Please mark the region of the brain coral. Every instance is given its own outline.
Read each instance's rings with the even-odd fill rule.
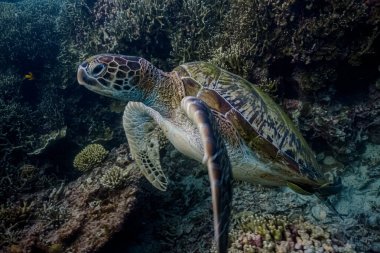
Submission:
[[[74,160],[73,165],[74,167],[83,172],[87,171],[93,168],[101,162],[103,161],[106,156],[107,156],[108,152],[102,145],[98,144],[90,144],[77,154]]]

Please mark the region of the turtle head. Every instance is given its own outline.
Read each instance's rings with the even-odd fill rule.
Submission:
[[[149,90],[154,84],[153,82],[154,78],[149,78],[156,69],[153,65],[144,59],[139,57],[107,54],[102,54],[90,57],[79,65],[77,73],[77,79],[80,85],[84,86],[88,89],[99,94],[121,100],[126,102],[131,101],[143,101],[148,96]]]

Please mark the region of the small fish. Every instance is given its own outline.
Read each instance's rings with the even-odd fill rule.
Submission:
[[[34,74],[32,72],[28,72],[28,73],[24,75],[24,80],[29,80],[30,81],[35,79]]]

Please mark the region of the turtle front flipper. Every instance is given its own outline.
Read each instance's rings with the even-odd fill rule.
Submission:
[[[160,137],[161,131],[157,122],[155,111],[141,103],[135,102],[129,102],[125,109],[123,117],[123,125],[128,141],[133,159],[134,159],[144,175],[152,185],[162,191],[166,191],[168,183],[168,180],[163,171],[161,166],[159,153],[160,151]]]
[[[230,163],[226,147],[220,134],[216,123],[211,112],[205,104],[200,99],[193,97],[186,97],[182,99],[181,104],[182,109],[190,119],[194,122],[198,129],[204,149],[203,163],[207,165],[211,188],[213,206],[214,226],[214,230],[217,249],[219,253],[223,253],[227,252],[228,244],[228,235],[229,219],[231,208],[232,191],[231,184],[232,175]]]

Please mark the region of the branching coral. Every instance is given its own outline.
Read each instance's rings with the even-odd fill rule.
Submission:
[[[5,227],[14,227],[25,222],[30,219],[33,215],[33,214],[35,207],[35,202],[31,201],[32,202],[25,201],[21,201],[17,203],[6,203],[1,205],[0,208],[0,225],[4,226]]]
[[[115,1],[105,0],[100,0],[94,5],[95,22],[99,30],[102,46],[106,47],[106,51],[112,51],[131,48],[134,42],[140,42],[140,46],[149,46],[149,44],[156,44],[157,47],[159,33],[162,34],[162,29],[166,24],[166,16],[164,12],[167,8],[169,1],[164,1],[146,0],[142,1],[130,0]]]
[[[127,178],[129,174],[129,170],[123,169],[118,166],[115,165],[108,169],[100,179],[100,183],[105,187],[111,189],[115,189],[122,186],[126,181]]]
[[[32,146],[35,149],[30,152],[28,152],[28,155],[38,155],[43,153],[47,148],[51,146],[59,140],[65,138],[66,134],[67,127],[63,127],[63,128],[58,130],[54,130],[46,134],[39,136],[39,139],[34,142]]]
[[[101,52],[121,53],[151,57],[153,62],[157,61],[154,56],[161,55],[168,51],[166,44],[160,41],[167,40],[166,36],[167,22],[167,7],[170,1],[140,0],[110,0],[86,1],[68,0],[67,4],[62,9],[62,15],[59,16],[58,23],[60,28],[59,32],[62,36],[59,60],[63,65],[67,66],[67,72],[63,76],[63,86],[66,87],[74,81],[67,78],[70,74],[69,73],[75,72],[77,65],[87,56]]]
[[[75,156],[73,164],[74,167],[83,172],[85,172],[92,169],[96,166],[100,164],[105,158],[107,156],[108,152],[102,145],[98,144],[91,144],[87,146]]]
[[[264,239],[268,241],[273,240],[277,241],[283,239],[284,232],[287,225],[288,225],[288,221],[286,217],[278,216],[270,216],[272,215],[265,216],[261,216],[248,212],[245,212],[238,214],[235,221],[236,221],[238,227],[245,232],[252,232],[260,236]]]
[[[38,167],[37,169],[34,165],[28,164],[24,164],[19,168],[20,174],[19,176],[22,181],[29,182],[33,180],[37,175]]]
[[[229,6],[229,1],[225,0],[221,1],[215,0],[208,1],[196,0],[183,0],[181,1],[174,1],[168,12],[169,13],[178,13],[175,17],[171,17],[170,38],[172,48],[170,53],[173,59],[170,60],[174,63],[174,65],[188,61],[195,60],[206,60],[210,57],[211,49],[217,45],[215,40],[222,39],[222,23],[223,17],[227,11]]]
[[[251,52],[244,46],[242,40],[233,44],[226,48],[227,47],[222,46],[214,51],[211,60],[211,62],[217,65],[234,73],[238,73],[244,77],[248,77],[248,72],[252,70],[253,66],[253,62],[247,60],[244,55]]]
[[[69,216],[66,208],[59,203],[54,201],[48,201],[42,203],[42,205],[38,210],[38,219],[45,221],[47,227],[53,228],[57,228],[61,226],[63,223],[67,221]]]

